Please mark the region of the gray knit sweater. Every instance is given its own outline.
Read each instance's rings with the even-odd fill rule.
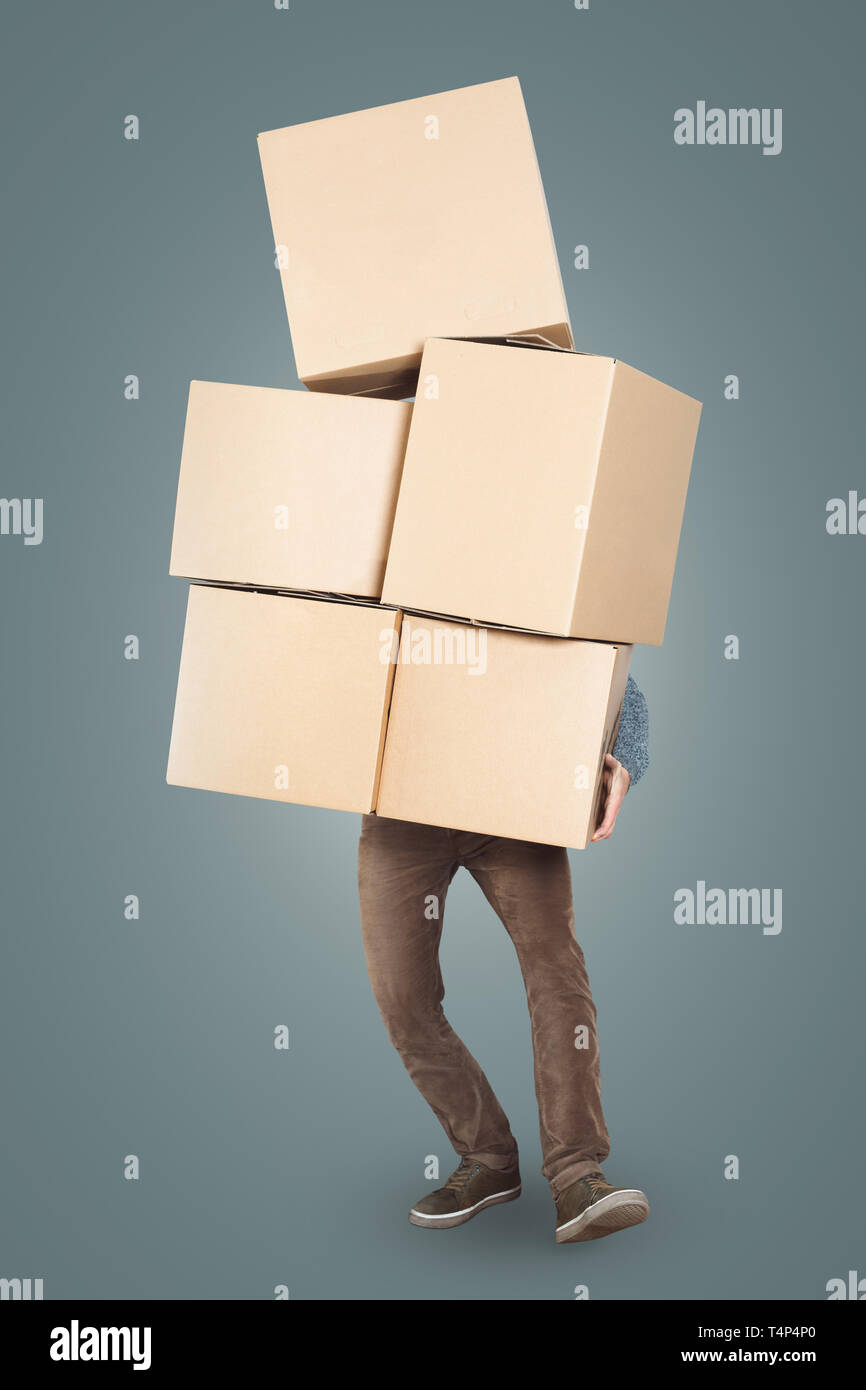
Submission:
[[[618,733],[613,750],[613,756],[626,768],[630,776],[630,785],[639,780],[648,767],[648,712],[646,699],[631,675],[629,675],[624,696]]]

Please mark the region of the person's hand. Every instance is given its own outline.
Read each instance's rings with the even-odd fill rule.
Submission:
[[[630,784],[630,775],[624,766],[609,753],[604,758],[604,766],[602,774],[602,791],[599,803],[597,827],[592,837],[592,843],[609,838],[613,831],[615,823]]]

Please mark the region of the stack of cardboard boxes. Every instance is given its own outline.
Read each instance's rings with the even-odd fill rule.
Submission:
[[[699,403],[614,359],[575,352],[542,185],[519,83],[514,78],[266,133],[259,144],[301,391],[193,382],[190,388],[170,571],[191,581],[168,771],[168,782],[577,847],[586,846],[594,828],[604,755],[614,743],[633,644],[662,641],[700,408]]]

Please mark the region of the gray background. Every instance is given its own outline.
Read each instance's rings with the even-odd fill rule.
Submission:
[[[863,1216],[863,930],[862,571],[866,538],[826,535],[826,499],[865,486],[862,449],[862,5],[763,0],[557,3],[294,0],[288,14],[258,2],[6,4],[1,128],[5,146],[3,495],[45,498],[45,543],[2,537],[3,1116],[1,1277],[44,1277],[46,1296],[270,1299],[279,1282],[297,1299],[569,1299],[586,1282],[592,1298],[824,1298],[827,1279],[866,1268]],[[652,762],[609,843],[572,856],[578,921],[599,1011],[612,1181],[646,1188],[653,1216],[641,1229],[587,1246],[555,1247],[552,1204],[542,1178],[523,987],[511,945],[465,873],[449,895],[444,948],[448,1015],[489,1072],[523,1147],[524,1198],[446,1236],[412,1229],[405,1210],[425,1190],[424,1155],[451,1169],[451,1150],[388,1043],[364,971],[355,892],[357,817],[166,787],[164,776],[186,590],[166,573],[187,387],[190,377],[265,385],[297,385],[256,148],[257,131],[517,73],[523,81],[579,347],[617,355],[706,402],[664,648],[636,650],[632,668],[650,703]],[[674,146],[673,110],[697,102],[784,108],[783,153]],[[672,893],[696,884],[783,888],[784,930],[675,926]],[[591,270],[570,268],[577,242],[590,244]],[[141,895],[141,921],[123,920],[125,894]],[[141,401],[123,400],[123,377],[140,374]],[[273,1051],[273,1027],[291,1027],[291,1051]],[[125,1154],[140,1155],[141,1181],[123,1180]],[[726,373],[741,376],[741,400],[722,399]],[[121,138],[128,112],[142,120],[137,145]],[[141,661],[123,660],[125,634],[141,637]],[[725,634],[740,636],[741,660],[722,660]],[[740,1156],[740,1181],[723,1180],[724,1155]]]

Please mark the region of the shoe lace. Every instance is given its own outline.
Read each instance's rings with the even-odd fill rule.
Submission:
[[[598,1197],[602,1190],[608,1186],[604,1177],[601,1172],[586,1174],[583,1180],[589,1189],[593,1198]]]
[[[466,1158],[462,1158],[458,1168],[450,1175],[443,1188],[460,1193],[465,1189],[469,1182],[481,1169],[481,1165]]]

